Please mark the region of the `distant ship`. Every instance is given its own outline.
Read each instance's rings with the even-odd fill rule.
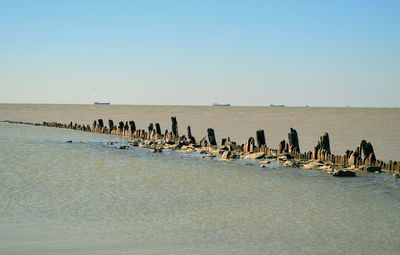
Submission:
[[[278,105],[270,104],[270,107],[285,107],[285,105],[281,104],[283,105]]]
[[[95,105],[110,105],[110,102],[94,102]]]
[[[214,103],[213,106],[230,106],[230,104],[224,104]]]

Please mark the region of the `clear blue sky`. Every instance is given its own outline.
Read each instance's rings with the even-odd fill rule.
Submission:
[[[92,103],[96,100],[109,101],[114,104],[161,104],[208,105],[215,102],[237,105],[267,105],[272,104],[326,106],[400,106],[400,1],[367,1],[177,1],[39,1],[0,0],[0,103]]]

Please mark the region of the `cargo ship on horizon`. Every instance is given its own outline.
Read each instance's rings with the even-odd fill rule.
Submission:
[[[230,104],[223,104],[215,103],[211,106],[230,106]]]

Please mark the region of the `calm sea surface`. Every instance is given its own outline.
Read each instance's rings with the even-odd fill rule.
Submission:
[[[160,154],[149,154],[147,149],[137,148],[118,150],[117,146],[128,142],[119,137],[61,129],[0,123],[0,254],[315,254],[398,254],[400,247],[400,181],[388,175],[360,174],[358,178],[340,179],[316,170],[281,168],[273,164],[265,169],[248,161],[222,162],[202,158],[197,154],[187,156],[167,150]],[[204,136],[208,127],[214,128],[218,139],[228,136],[241,143],[258,129],[265,129],[269,147],[276,147],[280,140],[285,139],[290,126],[298,130],[301,150],[310,150],[324,132],[329,132],[333,153],[343,153],[345,149],[354,149],[363,138],[371,142],[379,159],[400,160],[400,109],[306,108],[162,106],[27,105],[0,105],[0,120],[77,122],[91,124],[93,119],[134,120],[138,128],[146,128],[150,122],[160,122],[162,129],[170,128],[170,116],[177,116],[181,134],[190,125],[197,140]],[[114,145],[106,145],[110,141],[118,142]]]

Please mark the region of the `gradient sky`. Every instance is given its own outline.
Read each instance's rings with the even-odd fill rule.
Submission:
[[[72,103],[90,104],[96,101],[109,101],[113,104],[147,104],[208,105],[216,102],[237,105],[267,105],[271,104],[326,106],[400,107],[400,1],[367,1],[177,1],[39,1],[0,0],[0,103]]]

